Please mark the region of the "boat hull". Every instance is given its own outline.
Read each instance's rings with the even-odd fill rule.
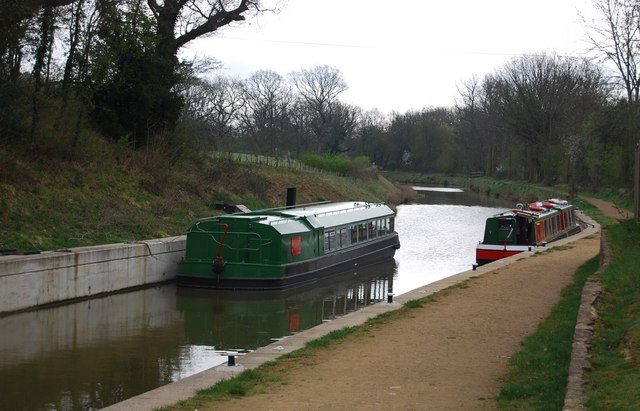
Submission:
[[[522,245],[510,246],[485,244],[479,243],[476,249],[476,262],[478,266],[481,266],[492,262],[498,260],[512,256],[523,252],[532,250],[532,246]]]
[[[189,267],[187,263],[182,262],[181,273],[177,276],[178,284],[184,286],[236,290],[279,290],[307,285],[335,275],[360,264],[367,264],[392,258],[400,246],[398,234],[394,233],[383,238],[319,257],[294,263],[274,266],[247,266],[245,275],[241,277],[228,276],[223,273],[214,273],[211,264],[205,264]],[[198,275],[194,275],[194,270],[199,271]],[[250,274],[255,271],[255,275]]]

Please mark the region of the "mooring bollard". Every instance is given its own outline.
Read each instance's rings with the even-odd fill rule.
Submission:
[[[394,293],[390,292],[388,293],[387,294],[387,302],[392,304],[393,300]]]
[[[227,366],[235,366],[235,356],[233,355],[228,355],[228,359]]]
[[[478,266],[478,264],[472,264],[472,270],[475,271],[476,271],[476,270]]]

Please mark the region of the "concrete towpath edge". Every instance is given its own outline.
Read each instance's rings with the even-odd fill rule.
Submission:
[[[605,230],[601,233],[600,256],[600,266],[597,272],[593,274],[588,278],[582,291],[581,300],[574,333],[567,385],[563,411],[578,411],[585,410],[585,387],[584,372],[590,368],[590,349],[594,333],[594,326],[598,316],[595,305],[602,292],[599,279],[600,273],[606,269],[610,260],[610,252]]]

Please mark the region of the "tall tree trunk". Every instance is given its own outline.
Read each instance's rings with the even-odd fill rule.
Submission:
[[[54,26],[54,13],[52,7],[45,7],[40,14],[40,40],[36,52],[33,71],[33,80],[34,88],[32,100],[32,121],[30,135],[31,144],[34,146],[36,142],[37,131],[40,119],[39,114],[39,104],[40,94],[43,82],[42,79],[47,58],[53,41]]]
[[[55,128],[59,127],[62,121],[65,116],[71,91],[71,87],[73,80],[73,69],[76,63],[77,59],[76,55],[81,35],[81,24],[83,16],[83,12],[84,0],[78,0],[73,16],[72,23],[70,24],[69,43],[69,48],[68,55],[66,60],[62,83],[62,101],[55,123]]]

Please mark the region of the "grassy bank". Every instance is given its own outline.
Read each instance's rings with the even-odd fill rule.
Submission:
[[[607,227],[607,236],[612,252],[610,264],[600,277],[603,293],[597,304],[599,319],[596,325],[596,333],[592,348],[592,369],[587,376],[588,383],[587,392],[588,398],[587,405],[589,410],[640,410],[640,345],[640,266],[640,227],[633,219]]]
[[[352,200],[383,201],[395,204],[403,201],[403,191],[377,174],[343,177],[328,173],[293,170],[256,164],[247,164],[197,155],[175,159],[164,153],[135,151],[105,145],[95,153],[73,161],[58,157],[53,162],[43,153],[36,155],[0,149],[3,162],[0,166],[0,250],[16,249],[27,252],[181,235],[197,218],[219,213],[215,208],[216,203],[244,204],[253,210],[284,205],[287,187],[297,187],[297,203],[305,203],[328,200]]]
[[[500,394],[497,399],[501,409],[506,410],[520,409],[525,410],[559,410],[563,408],[576,319],[581,300],[582,289],[588,277],[598,269],[599,258],[594,258],[582,266],[576,274],[574,283],[563,290],[562,299],[535,333],[524,340],[522,344],[522,349],[511,359],[510,369]]]

